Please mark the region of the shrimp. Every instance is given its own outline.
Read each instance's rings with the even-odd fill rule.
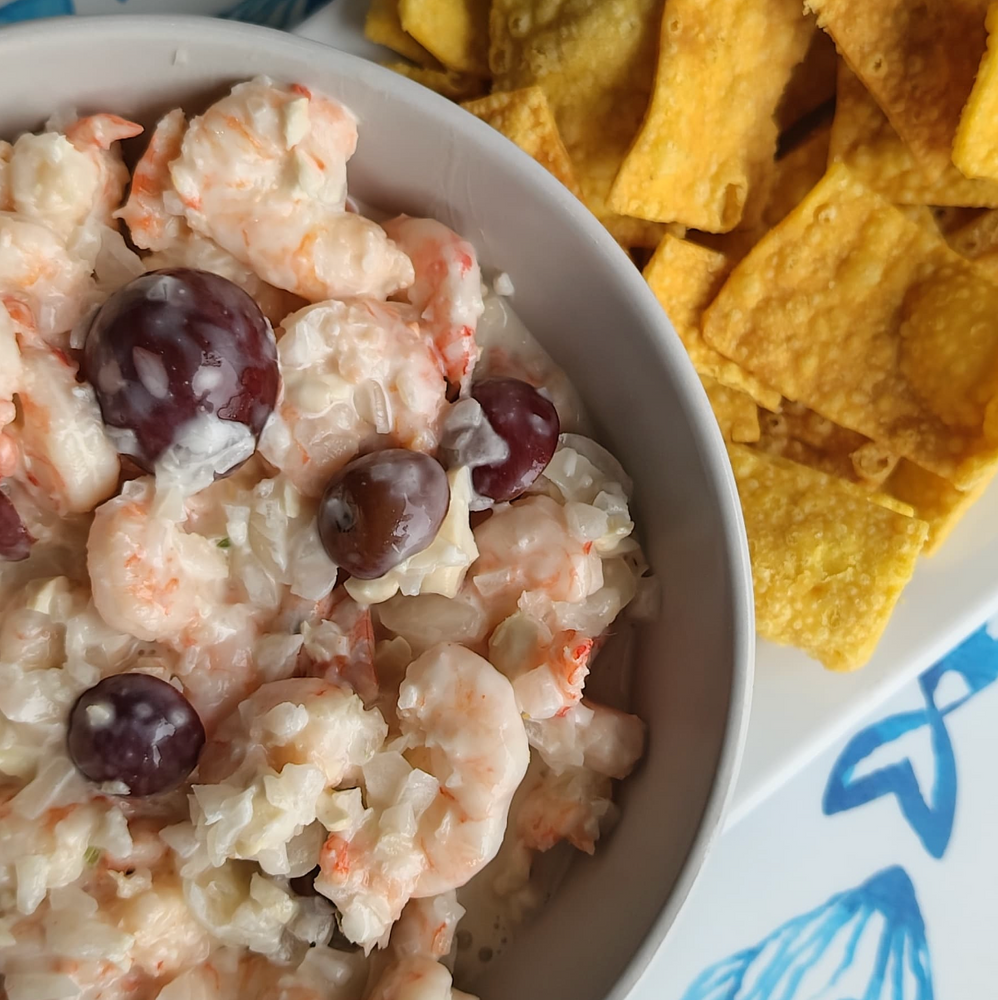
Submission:
[[[92,582],[94,603],[101,616],[111,627],[146,641],[188,641],[200,623],[213,614],[224,598],[228,567],[224,552],[206,538],[185,532],[178,522],[153,510],[155,492],[152,478],[146,477],[126,483],[120,494],[97,509],[87,542],[88,568]]]
[[[528,497],[496,510],[491,517],[476,528],[474,533],[480,556],[469,571],[468,579],[479,595],[489,614],[493,626],[514,613],[522,594],[537,591],[544,593],[554,602],[580,603],[603,586],[602,560],[591,544],[581,541],[570,532],[564,507],[548,496],[539,495]]]
[[[90,386],[76,382],[76,366],[60,352],[43,347],[23,349],[17,396],[21,412],[19,418],[8,427],[7,436],[17,451],[19,465],[13,476],[27,486],[34,497],[61,516],[88,512],[117,489],[120,466],[118,455],[106,434],[94,393]]]
[[[579,850],[592,855],[603,826],[615,816],[610,778],[585,768],[570,768],[558,775],[548,770],[529,791],[520,806],[517,818],[517,835],[528,849],[545,852],[565,839]]]
[[[313,301],[362,295],[384,298],[413,282],[413,270],[408,257],[391,242],[379,226],[360,215],[345,210],[346,163],[356,148],[356,121],[341,104],[298,87],[281,87],[264,78],[237,85],[232,92],[191,122],[182,142],[181,155],[168,166],[190,226],[228,251],[267,282]]]
[[[4,428],[12,422],[17,414],[13,400],[20,383],[22,368],[21,356],[12,322],[6,309],[0,302],[0,479],[12,475],[17,466],[17,447],[15,441],[3,432]]]
[[[375,644],[372,617],[369,608],[361,606],[344,592],[336,592],[331,606],[326,610],[322,621],[316,624],[303,623],[302,629],[304,637],[302,663],[303,672],[309,676],[320,676],[334,683],[339,683],[357,692],[367,706],[378,698],[379,690],[378,680],[374,667]]]
[[[401,917],[392,930],[390,945],[393,951],[400,955],[425,955],[439,960],[449,955],[452,949],[457,926],[466,911],[457,901],[455,890],[443,894],[411,900],[406,906]]]
[[[130,192],[125,205],[115,213],[115,218],[125,221],[133,243],[141,249],[156,251],[167,249],[188,236],[190,231],[183,216],[183,210],[174,191],[169,171],[169,163],[178,158],[187,124],[183,110],[178,108],[170,112],[161,119],[153,132],[146,150],[138,162],[132,175]],[[168,206],[171,194],[176,203],[174,212]]]
[[[476,326],[484,310],[481,275],[474,247],[439,221],[426,218],[411,218],[404,215],[383,224],[383,228],[397,245],[408,254],[415,271],[415,280],[401,296],[419,312],[422,327],[432,339],[443,358],[447,378],[462,394],[466,394],[480,352],[475,339]]]
[[[489,641],[489,658],[493,665],[512,680],[518,706],[526,718],[547,719],[564,712],[581,700],[595,641],[572,629],[564,629],[554,632],[543,622],[519,610],[497,626]]]
[[[126,223],[133,243],[140,248],[155,251],[143,261],[147,271],[170,267],[192,267],[213,272],[231,280],[254,298],[268,319],[276,323],[306,303],[300,297],[267,284],[251,270],[211,240],[192,231],[183,215],[183,206],[173,186],[168,164],[179,157],[187,123],[182,109],[175,109],[161,119],[135,169],[127,202],[114,216]]]
[[[266,459],[286,474],[304,495],[319,497],[331,475],[360,453],[390,444],[430,453],[437,447],[446,399],[446,383],[437,350],[420,333],[410,306],[367,299],[346,301],[330,301],[307,307],[285,319],[277,351],[283,382],[283,395],[273,418],[261,437],[260,451]]]
[[[389,965],[365,1000],[462,1000],[475,1000],[471,996],[453,988],[451,975],[446,967],[428,956],[406,956]]]
[[[371,812],[353,835],[332,832],[322,850],[316,888],[334,902],[341,912],[343,933],[367,949],[382,938],[410,898],[437,895],[462,886],[494,857],[502,843],[510,801],[525,773],[530,758],[525,733],[509,682],[482,658],[457,644],[441,643],[410,663],[399,693],[398,714],[406,760],[399,759],[396,750],[377,756],[364,772]]]
[[[557,774],[568,768],[584,767],[598,774],[618,779],[627,778],[643,754],[647,732],[645,723],[637,716],[600,704],[586,700],[556,717],[544,720],[527,720],[525,724],[530,745],[538,750],[545,763]]]
[[[44,224],[11,213],[0,213],[0,301],[24,331],[60,346],[66,346],[68,332],[83,316],[93,299],[93,285],[90,268],[84,261],[69,252],[60,237]]]

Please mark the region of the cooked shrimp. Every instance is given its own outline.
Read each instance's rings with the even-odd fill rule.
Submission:
[[[460,1000],[474,1000],[473,997],[453,988],[451,974],[446,967],[428,956],[406,956],[390,964],[367,996],[365,1000]]]
[[[42,347],[22,349],[21,370],[17,394],[21,412],[19,419],[8,427],[7,435],[17,450],[19,466],[13,477],[23,482],[37,501],[61,515],[88,512],[117,489],[120,466],[118,455],[106,434],[92,387],[76,382],[76,366],[60,352]]]
[[[87,542],[87,556],[95,606],[106,622],[114,628],[144,640],[187,641],[198,625],[215,611],[223,599],[228,570],[225,553],[207,538],[185,532],[180,523],[153,510],[154,482],[148,477],[126,483],[120,494],[97,509]]]
[[[518,706],[526,718],[545,719],[566,711],[581,700],[595,641],[572,629],[564,629],[554,632],[543,622],[519,610],[497,626],[489,641],[489,658],[493,665],[512,680]]]
[[[390,945],[397,955],[423,955],[438,959],[446,957],[452,950],[457,925],[465,913],[465,909],[457,902],[455,890],[443,894],[411,900],[406,906],[401,917],[392,930]]]
[[[378,712],[365,709],[359,698],[346,688],[317,678],[292,678],[263,685],[224,721],[201,755],[198,774],[201,782],[214,783],[230,780],[234,772],[248,764],[257,769],[266,767],[278,772],[287,764],[312,764],[322,771],[326,788],[357,780],[360,769],[382,745],[388,730]]]
[[[567,768],[583,767],[603,776],[622,779],[629,775],[643,754],[646,737],[646,725],[636,716],[595,702],[585,701],[556,717],[544,720],[530,720],[525,723],[529,741],[552,770],[558,773]]]
[[[529,755],[524,729],[509,682],[484,659],[456,644],[442,643],[410,663],[399,694],[398,714],[409,771],[404,761],[384,762],[389,772],[399,767],[406,776],[373,786],[366,769],[368,801],[375,804],[368,818],[352,836],[332,833],[320,856],[321,873],[314,884],[340,908],[344,934],[368,948],[384,935],[410,898],[440,894],[463,885],[496,855],[503,838],[510,801],[526,771]],[[398,828],[402,811],[412,816],[404,832]]]
[[[484,310],[481,275],[474,247],[440,222],[427,218],[411,218],[404,215],[382,224],[388,235],[410,257],[416,278],[402,296],[419,312],[422,327],[433,340],[444,360],[445,372],[450,382],[463,392],[468,389],[479,351],[475,338],[476,325]]]
[[[67,250],[59,236],[45,225],[11,213],[0,213],[0,300],[11,314],[28,332],[36,333],[45,340],[64,346],[68,340],[67,333],[80,319],[92,302],[92,280],[89,266]]]
[[[496,510],[491,517],[474,530],[480,557],[469,571],[468,579],[477,591],[495,624],[513,614],[523,592],[542,591],[553,601],[577,603],[599,590],[603,582],[601,559],[591,543],[583,542],[570,532],[564,507],[547,496],[531,496]]]
[[[430,453],[436,448],[446,399],[446,385],[440,360],[434,346],[420,333],[410,306],[367,299],[329,301],[305,308],[286,319],[277,349],[283,384],[283,399],[261,438],[260,451],[266,459],[283,471],[302,492],[310,496],[319,496],[331,475],[360,453],[391,444]]]
[[[592,855],[603,826],[614,814],[611,779],[585,768],[570,768],[559,774],[547,771],[530,790],[523,801],[518,812],[516,833],[527,848],[543,852],[551,849],[560,841],[566,840],[579,850]]]
[[[379,695],[378,679],[374,667],[375,642],[371,612],[369,608],[361,606],[344,592],[336,592],[332,603],[325,611],[323,620],[315,624],[303,623],[302,630],[304,638],[301,667],[305,675],[322,677],[331,682],[340,684],[356,692],[367,706],[373,704]]]
[[[272,323],[277,323],[304,304],[303,300],[286,291],[267,284],[245,265],[208,238],[192,231],[183,215],[183,206],[173,186],[168,164],[179,157],[187,123],[183,110],[176,109],[165,116],[158,124],[143,155],[134,171],[128,201],[115,215],[126,222],[133,242],[140,248],[155,251],[143,261],[147,271],[169,267],[193,267],[219,274],[236,283],[255,299]]]
[[[183,208],[174,192],[168,164],[179,157],[183,138],[187,125],[184,110],[177,108],[161,118],[152,134],[145,152],[139,160],[132,175],[130,192],[125,205],[114,214],[126,223],[133,243],[139,248],[154,251],[165,250],[191,233],[183,215]],[[172,194],[174,204],[168,207]]]
[[[21,358],[13,324],[4,306],[0,302],[0,479],[12,475],[17,466],[17,446],[13,439],[3,433],[5,427],[13,421],[16,415],[16,410],[13,400],[20,383],[22,368]]]
[[[392,244],[379,226],[359,214],[345,211],[346,163],[356,148],[356,122],[343,105],[300,88],[277,86],[265,77],[240,85],[189,124],[179,158],[170,163],[170,174],[192,228],[210,238],[257,273],[264,281],[313,301],[362,295],[384,298],[411,283],[414,272],[407,256]]]

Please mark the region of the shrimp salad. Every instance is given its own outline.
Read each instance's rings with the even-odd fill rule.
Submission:
[[[43,131],[0,143],[0,968],[6,1000],[443,1000],[466,996],[510,935],[546,898],[573,852],[592,853],[615,819],[615,787],[643,755],[645,725],[626,710],[628,630],[655,607],[655,584],[633,535],[627,474],[590,436],[573,388],[482,275],[473,245],[435,219],[402,217],[376,222],[348,200],[346,166],[357,145],[357,120],[337,100],[263,78],[240,84],[197,117],[175,109],[134,146],[138,161],[128,170],[120,146],[144,130],[112,113],[52,119]]]

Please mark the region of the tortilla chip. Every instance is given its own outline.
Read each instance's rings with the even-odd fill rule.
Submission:
[[[775,410],[780,405],[780,395],[706,344],[700,332],[700,323],[704,311],[724,283],[731,264],[723,256],[702,246],[666,235],[642,274],[669,317],[699,374],[712,377],[722,384],[745,392],[764,406]]]
[[[895,207],[908,219],[927,231],[934,234],[938,234],[939,230],[936,222],[936,218],[931,208],[924,205],[896,205]]]
[[[722,384],[709,376],[701,376],[701,380],[723,437],[727,442],[744,443],[754,443],[760,439],[760,425],[758,408],[754,400],[746,393]]]
[[[826,125],[816,129],[801,143],[777,161],[773,184],[768,202],[762,214],[762,221],[768,230],[780,223],[807,195],[825,174],[830,145],[831,125]]]
[[[787,397],[952,481],[957,488],[970,489],[992,471],[998,456],[998,287],[934,235],[916,226],[839,165],[832,168],[811,194],[738,265],[704,316],[702,330],[709,345],[739,363]]]
[[[987,274],[991,280],[998,281],[998,211],[991,210],[981,213],[975,218],[949,233],[946,237],[948,243],[958,253],[972,261]]]
[[[988,0],[806,0],[807,6],[817,14],[819,25],[829,31],[842,55],[875,98],[929,180],[939,179],[951,164],[951,153],[961,111],[969,96],[986,43],[984,19]]]
[[[915,510],[917,517],[929,524],[929,533],[924,552],[925,556],[935,553],[970,507],[979,499],[991,481],[990,476],[971,491],[963,492],[956,489],[946,480],[906,460],[902,460],[886,484],[885,489],[891,495],[908,504]]]
[[[756,623],[759,634],[773,641],[799,647],[833,670],[852,670],[867,662],[913,569],[928,532],[928,525],[877,503],[853,485],[742,446],[729,445],[729,453],[743,509],[755,587]]]
[[[663,234],[662,227],[646,221],[626,219],[611,211],[608,201],[611,184],[645,114],[654,74],[658,28],[663,0],[547,0],[541,10],[534,0],[492,0],[490,62],[495,90],[510,91],[537,84],[544,90],[578,178],[586,204],[623,246],[655,247]]]
[[[989,181],[968,179],[950,162],[935,180],[928,179],[910,149],[902,140],[860,79],[843,62],[840,66],[838,94],[831,138],[830,162],[843,162],[867,186],[895,203],[943,206],[998,206],[998,184]]]
[[[811,32],[809,44],[803,59],[792,72],[777,109],[776,120],[781,134],[813,113],[836,97],[837,54],[834,43],[827,33],[817,28],[816,20],[812,14],[808,19]]]
[[[947,206],[932,206],[932,210],[938,231],[946,237],[979,218],[986,210],[979,208],[967,208]]]
[[[420,84],[453,101],[463,101],[477,97],[482,93],[484,86],[482,79],[444,70],[428,69],[402,62],[384,64],[390,69]]]
[[[987,11],[986,26],[988,34],[987,48],[979,67],[975,83],[961,117],[953,147],[953,162],[967,177],[987,178],[998,181],[998,132],[995,125],[998,120],[998,2],[993,2]]]
[[[366,37],[373,42],[391,49],[399,54],[425,68],[432,69],[440,69],[440,63],[402,28],[399,11],[399,0],[371,0],[366,16],[364,32]]]
[[[775,154],[777,131],[773,115],[793,68],[804,56],[810,35],[799,0],[727,0],[722,5],[709,0],[668,0],[662,21],[658,67],[649,111],[619,171],[610,195],[611,208],[619,213],[660,221],[675,221],[709,232],[728,232],[740,223],[752,188],[764,183]]]
[[[507,137],[541,164],[575,194],[581,197],[581,192],[568,154],[560,135],[543,90],[535,86],[515,91],[494,93],[487,97],[464,103],[463,107]]]
[[[484,78],[489,77],[488,56],[488,42],[490,0],[398,0],[398,12],[402,29],[435,57],[447,70]]]
[[[880,490],[898,464],[898,459],[882,446],[859,434],[841,427],[798,403],[785,400],[779,413],[760,413],[760,436],[757,446],[762,451],[815,469],[855,484],[867,491]]]

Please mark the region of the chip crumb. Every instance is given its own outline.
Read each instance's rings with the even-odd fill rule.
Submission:
[[[673,324],[698,373],[712,378],[725,385],[745,392],[762,405],[775,410],[780,404],[780,394],[766,386],[736,363],[725,357],[704,341],[700,329],[702,314],[721,287],[730,269],[730,262],[720,254],[698,245],[666,234],[644,271],[644,277]]]
[[[873,501],[861,489],[811,469],[738,445],[729,445],[729,454],[743,509],[754,581],[758,634],[775,642],[797,646],[833,670],[854,670],[868,661],[913,570],[928,533],[928,525]]]
[[[986,45],[985,14],[988,0],[806,0],[807,7],[818,16],[818,24],[832,35],[842,56],[875,98],[929,180],[937,180],[952,165],[951,154],[961,111],[971,92],[978,66]]]
[[[836,164],[810,195],[739,264],[705,313],[702,330],[708,344],[740,364],[787,397],[950,480],[959,489],[970,489],[991,472],[998,457],[998,287],[935,235],[910,222],[883,199],[864,188],[845,167]]]
[[[742,222],[746,207],[754,202],[761,212],[766,196],[753,197],[753,188],[767,189],[775,155],[778,128],[772,118],[794,66],[803,58],[813,29],[803,15],[800,0],[729,0],[721,5],[709,0],[668,0],[662,17],[658,66],[648,112],[614,182],[609,202],[615,212],[662,222],[674,221],[708,232],[728,232]]]
[[[863,83],[843,61],[840,65],[838,91],[829,152],[830,162],[841,162],[848,166],[861,182],[894,203],[917,205],[990,207],[998,205],[998,184],[985,180],[967,178],[950,162],[935,179],[930,179]]]
[[[563,142],[543,89],[533,86],[514,91],[497,92],[485,97],[462,103],[464,108],[503,134],[536,160],[580,198],[581,191],[568,153]]]
[[[998,118],[998,0],[988,7],[985,24],[988,35],[987,46],[978,69],[974,86],[963,110],[953,146],[953,162],[967,177],[982,178],[998,181],[998,138],[995,131]]]

